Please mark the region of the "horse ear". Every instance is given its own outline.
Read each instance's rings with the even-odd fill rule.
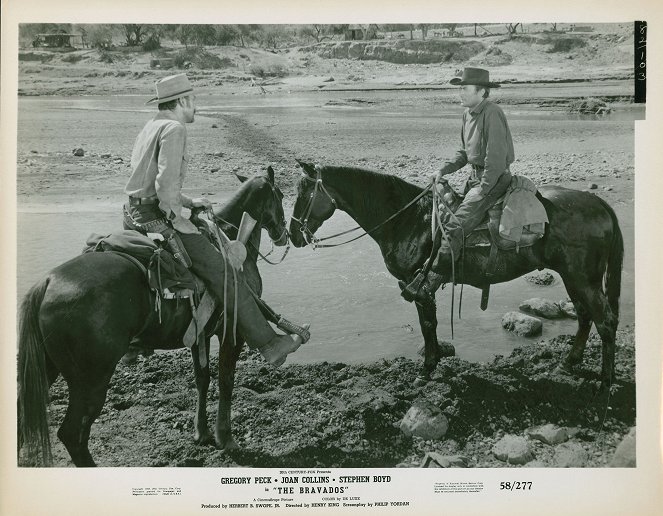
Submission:
[[[275,179],[274,175],[274,171],[271,165],[267,167],[267,177],[269,181],[272,185],[274,185]]]
[[[243,183],[247,181],[248,179],[248,177],[241,175],[235,172],[236,177],[240,180],[239,181]]]
[[[315,166],[312,164],[308,163],[298,160],[296,160],[299,165],[302,169],[309,177],[314,178],[315,178],[317,174],[316,173]]]

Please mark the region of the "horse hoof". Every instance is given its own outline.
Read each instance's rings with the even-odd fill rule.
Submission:
[[[194,441],[196,445],[201,445],[199,446],[208,445],[214,445],[215,441],[211,433],[207,432],[194,435]]]
[[[419,376],[415,379],[414,384],[415,387],[420,387],[425,386],[428,382],[428,377],[420,376]]]
[[[239,449],[239,447],[232,437],[231,439],[227,441],[224,445],[218,447],[223,451],[228,452],[234,451]]]
[[[568,376],[572,376],[573,372],[570,365],[567,363],[562,363],[564,364],[560,364],[554,369],[553,373]]]

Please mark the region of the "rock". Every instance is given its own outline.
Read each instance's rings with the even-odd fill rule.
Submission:
[[[224,155],[224,153],[219,151],[220,152],[217,152],[213,153],[213,156],[218,157],[223,157]]]
[[[568,442],[561,444],[556,447],[553,462],[553,467],[583,467],[587,464],[588,456],[587,452],[578,442]]]
[[[454,345],[447,341],[438,340],[437,345],[437,350],[440,357],[451,357],[455,356],[455,349]],[[425,346],[423,343],[418,347],[417,353],[421,356],[425,356]]]
[[[332,77],[330,77],[324,80],[322,81],[325,82],[333,82],[336,80]]]
[[[535,439],[550,445],[556,445],[564,442],[568,440],[568,434],[565,428],[557,426],[553,424],[547,424],[529,430],[527,433],[530,438]]]
[[[218,128],[218,125],[216,124],[212,124],[211,128],[215,128],[214,129]]]
[[[536,318],[517,312],[507,312],[502,319],[502,327],[507,330],[512,332],[520,336],[526,337],[540,335],[542,331],[542,321]]]
[[[558,305],[554,302],[540,298],[533,298],[522,302],[519,306],[519,309],[527,313],[528,313],[549,319],[555,319],[562,318],[564,314]]]
[[[81,148],[77,148],[73,150],[73,155],[79,157],[85,156],[84,155],[85,153],[83,149]]]
[[[460,455],[445,455],[435,452],[428,452],[422,461],[420,467],[425,468],[441,468],[464,467],[468,467],[469,460],[465,457]]]
[[[400,424],[400,429],[407,437],[416,436],[428,440],[439,439],[445,435],[448,429],[448,421],[439,408],[431,403],[426,401],[418,401],[408,410]]]
[[[111,157],[111,154],[109,153],[105,153],[100,155],[101,158],[107,159]]]
[[[352,399],[351,404],[354,407],[359,407],[366,406],[371,408],[376,411],[379,411],[383,409],[392,409],[397,403],[396,398],[383,389],[377,388],[378,389],[373,389],[358,395]]]
[[[508,434],[495,443],[491,451],[497,459],[512,464],[522,465],[531,461],[534,457],[528,442],[524,437]]]
[[[590,183],[588,186],[588,189],[593,190],[598,188],[598,185],[594,183]]]
[[[610,467],[636,467],[636,427],[633,427],[623,439],[618,446],[610,463]]]
[[[540,272],[529,274],[525,276],[525,280],[531,283],[538,285],[543,285],[547,286],[553,284],[555,280],[554,276],[550,272],[544,271],[540,271]]]
[[[549,467],[542,461],[538,460],[535,460],[525,464],[524,468],[525,467],[530,468],[540,468]]]
[[[577,315],[575,307],[572,302],[568,300],[560,300],[557,304],[565,316],[570,318],[577,319]]]

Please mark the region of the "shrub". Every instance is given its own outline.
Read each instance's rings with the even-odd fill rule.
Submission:
[[[104,50],[100,50],[100,54],[99,61],[105,63],[109,63],[109,64],[114,62],[112,55],[108,52]]]
[[[151,33],[147,38],[142,45],[142,49],[145,51],[153,51],[161,48],[160,39],[159,35],[155,33]]]
[[[83,56],[76,54],[71,54],[64,56],[61,60],[68,63],[74,63],[78,62],[83,59]]]
[[[552,38],[546,42],[552,43],[552,47],[548,51],[549,53],[560,52],[569,52],[576,48],[582,48],[586,46],[585,40],[580,38]]]
[[[270,77],[286,77],[288,74],[286,67],[280,64],[275,64],[265,68],[265,67],[258,65],[253,65],[250,69],[250,73],[256,76],[261,78]]]

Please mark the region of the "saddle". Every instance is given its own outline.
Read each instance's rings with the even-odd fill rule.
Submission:
[[[509,251],[514,250],[517,254],[521,248],[530,247],[545,235],[546,224],[548,220],[547,214],[541,201],[535,184],[528,177],[514,175],[507,191],[488,211],[482,223],[466,236],[464,244],[466,248],[490,247],[490,252],[486,269],[486,275],[489,281],[482,289],[481,309],[486,310],[488,302],[490,289],[490,280],[495,274],[498,262],[497,258],[498,250]]]

